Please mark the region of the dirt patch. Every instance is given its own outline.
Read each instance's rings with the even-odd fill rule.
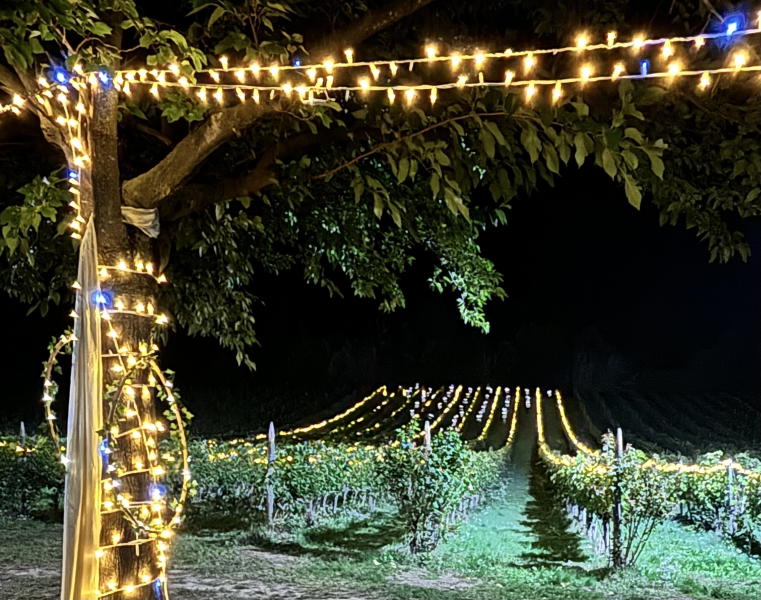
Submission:
[[[445,573],[434,579],[428,578],[423,570],[412,569],[400,572],[388,578],[388,581],[393,583],[444,591],[460,590],[471,587],[476,584],[472,582],[458,577],[452,573]]]
[[[190,571],[170,571],[170,590],[175,600],[339,600],[379,600],[379,599],[353,593],[349,590],[332,589],[324,587],[300,586],[293,583],[277,583],[260,581],[255,579],[237,579],[199,576]]]

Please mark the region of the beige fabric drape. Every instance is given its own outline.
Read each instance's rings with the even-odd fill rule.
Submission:
[[[66,451],[67,467],[65,488],[63,555],[61,600],[94,600],[99,578],[98,560],[95,555],[99,545],[102,460],[99,451],[100,436],[96,432],[103,428],[100,315],[92,299],[93,293],[99,291],[97,244],[94,225],[91,218],[83,236],[79,257],[78,278],[81,288],[75,309],[80,318],[76,320],[74,332],[77,338],[73,348]]]

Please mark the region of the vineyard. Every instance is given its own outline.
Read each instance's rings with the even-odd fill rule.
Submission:
[[[581,540],[601,566],[622,567],[640,562],[655,531],[669,522],[688,531],[701,530],[723,539],[748,556],[758,555],[761,544],[761,463],[753,454],[720,451],[698,454],[698,442],[706,438],[730,440],[716,414],[706,406],[695,407],[686,438],[672,438],[684,445],[672,444],[667,423],[657,430],[654,402],[648,401],[639,415],[623,402],[606,402],[596,395],[592,400],[564,399],[560,392],[518,387],[468,387],[452,385],[435,389],[417,386],[392,390],[383,387],[325,419],[255,434],[247,439],[191,439],[189,446],[192,482],[186,506],[170,505],[182,516],[189,532],[221,527],[241,531],[261,531],[266,538],[304,535],[360,518],[379,521],[395,514],[407,555],[447,554],[446,544],[508,497],[528,493],[528,482],[542,476],[563,530]],[[61,504],[63,474],[51,441],[42,435],[23,439],[6,437],[0,443],[0,510],[4,516],[50,517]],[[158,447],[167,467],[167,497],[179,488],[184,475],[176,442],[166,438]],[[625,445],[609,432],[598,437],[600,420],[617,426],[616,414],[628,425]],[[123,500],[116,488],[110,488],[112,504]]]

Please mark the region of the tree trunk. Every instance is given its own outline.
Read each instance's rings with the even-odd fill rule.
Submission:
[[[150,471],[156,464],[156,457],[149,455],[158,449],[150,431],[143,430],[138,438],[116,433],[115,426],[121,432],[139,428],[142,423],[156,421],[154,390],[148,386],[148,370],[134,371],[130,378],[134,395],[123,390],[120,399],[106,393],[121,374],[113,369],[128,363],[130,353],[139,354],[140,343],[151,347],[153,318],[145,314],[131,314],[110,310],[111,324],[119,337],[109,337],[109,321],[103,320],[104,425],[115,449],[108,457],[109,463],[117,467],[116,475],[121,484],[114,492],[130,502],[149,502],[139,509],[139,521],[149,528],[152,520],[162,517],[166,510],[154,511],[151,506],[152,485],[157,481]],[[136,262],[151,263],[150,240],[137,230],[129,232],[122,221],[117,141],[117,114],[118,96],[113,87],[100,87],[93,95],[93,113],[91,119],[90,139],[92,159],[92,211],[98,239],[100,265],[116,266],[123,260],[130,269],[135,269]],[[100,591],[104,594],[134,585],[134,590],[116,591],[107,598],[149,599],[160,598],[159,587],[152,584],[160,575],[158,543],[143,527],[137,530],[115,505],[110,511],[103,509],[100,543],[103,548],[100,560]],[[148,275],[108,269],[108,276],[101,278],[101,289],[112,294],[112,303],[123,302],[126,309],[134,311],[138,303],[155,305],[155,280]],[[124,412],[131,407],[135,414]]]

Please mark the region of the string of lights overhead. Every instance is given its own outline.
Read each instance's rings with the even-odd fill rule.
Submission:
[[[218,84],[223,76],[234,76],[241,84],[251,77],[257,79],[268,76],[278,79],[282,74],[293,73],[308,77],[313,83],[321,73],[330,76],[341,70],[367,70],[376,80],[384,69],[390,76],[397,76],[401,67],[411,71],[418,65],[431,66],[440,63],[449,63],[454,70],[472,62],[477,69],[481,69],[489,59],[523,59],[523,66],[529,70],[537,65],[538,56],[571,53],[581,54],[599,51],[632,50],[636,52],[653,47],[662,47],[664,56],[672,56],[674,45],[693,45],[695,49],[701,49],[707,42],[738,38],[761,32],[761,10],[756,20],[756,27],[743,28],[744,18],[740,16],[727,18],[721,31],[690,36],[651,38],[639,35],[628,41],[619,41],[617,32],[609,31],[605,37],[605,42],[592,43],[590,34],[582,33],[577,36],[574,45],[556,48],[527,50],[517,50],[507,49],[503,51],[441,54],[437,45],[426,45],[424,57],[391,60],[355,61],[353,48],[344,50],[345,61],[339,62],[329,57],[318,63],[305,63],[296,57],[291,65],[261,65],[257,62],[246,65],[231,65],[229,57],[223,55],[216,58],[219,68],[207,68],[193,71],[189,65],[172,64],[163,69],[123,69],[115,72],[115,77],[121,77],[130,82],[152,80],[163,84],[167,77],[184,78],[206,75]]]

